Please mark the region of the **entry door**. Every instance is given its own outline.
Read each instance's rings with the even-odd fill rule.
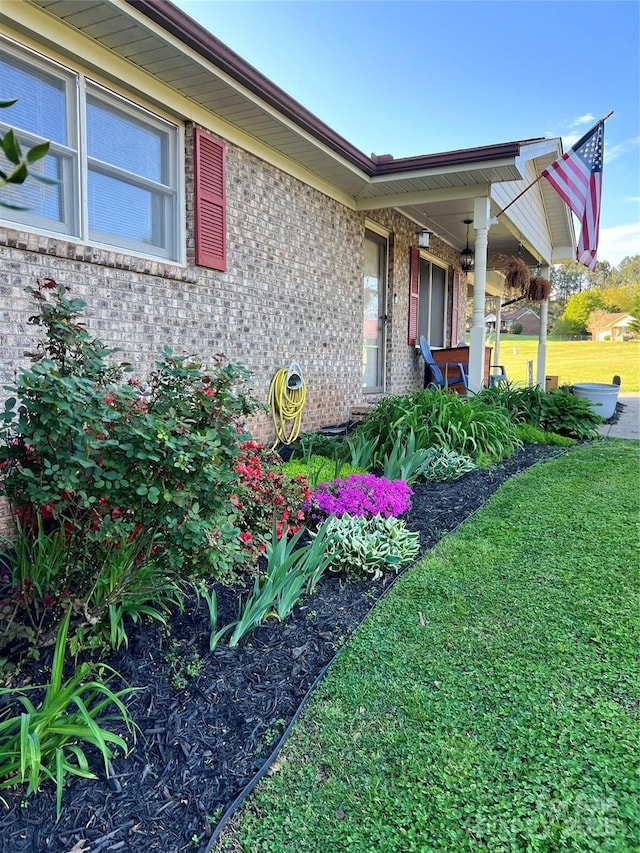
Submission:
[[[364,250],[363,335],[363,388],[366,393],[380,392],[384,390],[384,346],[386,311],[386,281],[387,243],[386,239],[372,232],[366,232]]]

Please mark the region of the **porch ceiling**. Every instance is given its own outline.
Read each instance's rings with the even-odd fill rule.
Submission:
[[[458,251],[464,247],[467,232],[463,220],[472,216],[473,197],[492,194],[492,186],[525,180],[521,149],[546,141],[532,140],[395,160],[389,156],[366,156],[275,85],[167,0],[42,0],[28,0],[32,4],[115,53],[196,104],[220,118],[328,184],[363,211],[395,207],[422,226],[428,227]],[[490,231],[490,253],[512,254],[522,240],[524,260],[534,265],[541,255],[550,261],[550,248],[536,244],[505,215]],[[551,188],[541,187],[553,244],[572,244],[567,208]],[[491,212],[495,214],[502,205],[494,198]],[[47,40],[46,26],[39,35]],[[56,42],[55,47],[64,51],[64,46]]]

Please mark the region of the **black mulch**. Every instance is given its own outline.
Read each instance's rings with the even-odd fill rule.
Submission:
[[[5,807],[0,800],[0,853],[111,853],[115,851],[171,852],[204,850],[221,814],[259,771],[316,678],[392,581],[346,583],[336,574],[323,578],[315,594],[305,599],[286,622],[265,624],[233,650],[223,646],[209,655],[206,609],[196,612],[194,602],[172,620],[169,635],[148,624],[131,630],[129,647],[108,661],[131,685],[142,688],[127,700],[128,710],[140,729],[136,745],[129,757],[115,756],[108,780],[96,757],[97,782],[75,779],[64,791],[62,815],[56,823],[53,784],[26,800],[16,791],[4,791]],[[409,528],[419,531],[422,554],[484,503],[505,479],[559,452],[549,447],[528,446],[512,458],[488,470],[471,472],[456,482],[417,486],[407,521]],[[232,620],[237,612],[238,590],[219,590],[220,625]],[[33,665],[34,683],[42,683],[42,676]],[[115,724],[111,730],[125,732]]]

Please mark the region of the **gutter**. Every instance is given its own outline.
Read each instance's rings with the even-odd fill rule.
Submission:
[[[391,155],[367,156],[332,129],[190,17],[168,0],[126,0],[124,1],[233,79],[369,177],[388,177],[421,170],[448,167],[463,167],[468,164],[515,158],[520,156],[522,145],[545,141],[541,138],[503,143],[428,155],[414,156],[395,160]]]
[[[167,0],[126,0],[127,3],[227,74],[247,89],[369,176],[376,175],[376,166],[373,160],[361,152],[272,82],[200,25]]]

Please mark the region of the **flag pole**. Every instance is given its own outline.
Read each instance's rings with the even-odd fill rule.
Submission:
[[[542,172],[535,180],[524,189],[502,209],[495,215],[495,218],[499,218],[505,211],[525,194],[529,190],[538,183],[543,176]],[[613,115],[614,111],[612,110],[594,125],[594,127],[605,121]]]

